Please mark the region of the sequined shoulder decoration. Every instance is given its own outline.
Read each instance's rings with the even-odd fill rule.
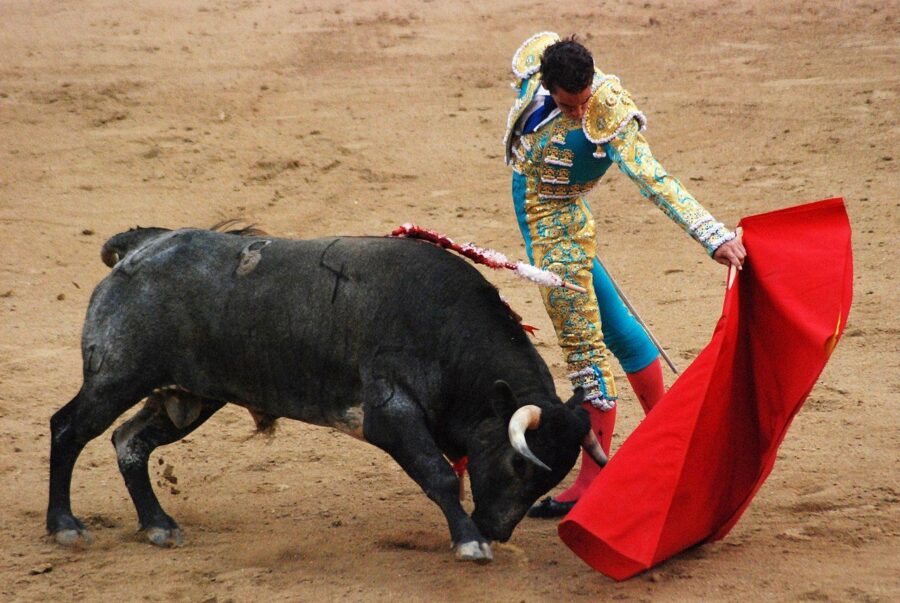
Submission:
[[[598,73],[593,84],[593,92],[584,115],[582,123],[586,137],[595,144],[601,145],[610,141],[634,119],[640,124],[640,131],[646,130],[646,116],[636,106],[629,93],[622,88],[619,78],[613,75],[605,75]]]
[[[512,61],[512,73],[522,81],[540,70],[540,59],[545,49],[554,43],[560,40],[559,35],[553,32],[540,32],[527,39],[519,48],[514,55]]]

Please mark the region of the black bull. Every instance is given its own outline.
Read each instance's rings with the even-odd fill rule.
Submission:
[[[458,558],[485,561],[491,558],[490,540],[506,541],[531,504],[569,473],[582,445],[596,453],[596,443],[577,395],[564,405],[557,396],[547,367],[496,290],[467,262],[427,243],[405,239],[375,238],[332,238],[298,241],[197,230],[137,229],[113,237],[104,247],[104,260],[115,267],[92,294],[82,335],[83,384],[76,397],[53,415],[47,529],[63,545],[89,539],[83,523],[71,513],[70,490],[73,467],[83,447],[140,400],[151,396],[143,408],[112,434],[119,467],[148,539],[160,545],[181,543],[181,528],[161,507],[149,481],[148,458],[155,448],[184,438],[229,401],[262,416],[286,417],[346,431],[387,451],[444,512]],[[470,518],[459,503],[455,475],[445,458],[467,457],[475,508]],[[161,388],[181,393],[186,403],[163,404],[151,394]]]

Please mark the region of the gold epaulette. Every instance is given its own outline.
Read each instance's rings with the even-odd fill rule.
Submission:
[[[594,91],[589,101],[583,120],[583,127],[586,137],[592,142],[598,145],[604,144],[610,141],[635,118],[639,123],[642,132],[646,127],[646,117],[636,106],[629,93],[623,89],[618,78],[611,75],[602,75],[596,79],[593,85]]]
[[[545,49],[561,39],[555,32],[541,32],[532,36],[521,45],[514,55],[512,61],[512,70],[515,76],[522,80],[529,78],[530,76],[539,71],[541,57]]]

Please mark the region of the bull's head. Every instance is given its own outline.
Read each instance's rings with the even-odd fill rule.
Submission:
[[[490,540],[507,541],[514,528],[537,499],[559,483],[572,469],[582,447],[602,466],[607,460],[590,426],[586,411],[581,406],[584,395],[580,388],[565,405],[557,399],[545,405],[520,405],[506,382],[498,381],[494,388],[492,403],[495,416],[481,425],[469,453],[469,470],[475,507],[472,518],[483,535]]]

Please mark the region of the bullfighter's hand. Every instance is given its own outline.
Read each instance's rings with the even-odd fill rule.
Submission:
[[[737,237],[719,246],[715,251],[712,258],[719,263],[727,266],[732,265],[741,270],[747,254],[745,249],[741,241],[740,232]]]

